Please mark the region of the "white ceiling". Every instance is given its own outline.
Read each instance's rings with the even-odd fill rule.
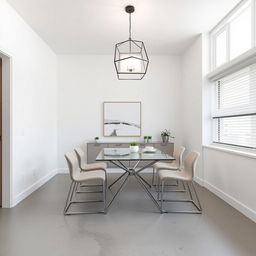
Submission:
[[[128,15],[124,11],[124,7],[129,4],[135,4],[135,12],[132,17],[133,25],[133,38],[144,41],[149,55],[156,54],[181,54],[189,45],[199,33],[208,31],[229,11],[240,1],[238,0],[21,0],[7,0],[33,29],[40,35],[57,54],[112,54],[114,49],[114,43],[128,39]]]

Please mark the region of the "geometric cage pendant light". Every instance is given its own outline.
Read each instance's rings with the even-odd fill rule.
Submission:
[[[135,10],[134,6],[129,5],[125,7],[125,11],[129,14],[129,39],[125,41],[115,44],[114,63],[117,74],[119,80],[141,80],[145,75],[147,71],[149,62],[148,56],[145,47],[144,43],[141,41],[131,39],[131,15]]]

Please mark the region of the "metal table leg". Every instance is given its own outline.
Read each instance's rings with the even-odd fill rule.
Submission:
[[[144,183],[150,188],[151,188],[151,186],[141,175],[137,173],[137,174]]]
[[[109,189],[121,179],[127,172],[125,172],[117,178],[112,184],[108,186]]]
[[[136,170],[137,164],[136,167],[133,168],[134,172],[136,172],[136,173],[141,179],[145,184],[147,184],[148,187],[151,188],[151,184],[148,183],[139,173],[145,169],[152,166],[152,165],[157,162],[159,161],[155,160],[153,161],[141,168],[136,171],[135,168]]]
[[[136,178],[138,182],[148,195],[154,203],[160,212],[161,214],[162,212],[161,208],[160,206],[156,199],[154,197],[143,182],[142,181],[140,177],[140,175],[139,177],[136,173],[135,175],[135,179]]]
[[[108,202],[107,209],[108,209],[117,196],[121,191],[126,184],[128,180],[128,178],[129,178],[131,174],[129,172],[127,176],[121,185],[120,186],[118,190],[113,197],[109,203]]]
[[[117,162],[114,161],[110,161],[114,164],[121,169],[125,171],[125,173],[123,174],[114,181],[109,187],[110,187],[116,183],[118,181],[126,174],[128,174],[127,176],[120,186],[118,190],[113,197],[109,203],[108,202],[107,208],[109,208],[117,196],[122,190],[127,183],[127,182],[130,177],[131,176],[135,176],[135,177],[137,181],[143,189],[145,191],[161,213],[162,213],[161,207],[157,201],[151,193],[149,189],[148,189],[146,185],[148,185],[150,188],[151,186],[139,173],[143,170],[157,162],[157,160],[155,160],[151,162],[145,166],[141,168],[136,171],[136,167],[137,167],[140,161],[136,162],[136,163],[133,168],[129,168],[125,166],[122,162],[118,160]]]

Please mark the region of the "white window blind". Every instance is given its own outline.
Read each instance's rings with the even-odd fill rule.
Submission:
[[[215,88],[215,100],[213,116],[214,130],[214,135],[213,142],[250,148],[256,148],[256,63],[216,81]]]

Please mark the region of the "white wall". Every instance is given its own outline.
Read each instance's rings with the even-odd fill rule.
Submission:
[[[256,159],[249,157],[208,147],[202,147],[203,145],[208,145],[212,142],[211,135],[211,85],[207,80],[205,76],[208,69],[208,64],[206,61],[208,53],[207,37],[201,35],[183,55],[182,68],[182,81],[183,123],[183,131],[182,136],[184,145],[191,150],[195,149],[202,152],[201,158],[196,175],[199,182],[207,188],[237,209],[256,222],[256,188],[254,184],[256,177],[255,167]]]
[[[234,207],[256,222],[256,189],[255,185],[256,175],[256,159],[245,156],[239,155],[232,153],[225,152],[205,147],[204,150],[204,168],[205,186],[214,193],[222,198]]]
[[[54,174],[53,170],[57,167],[57,148],[57,85],[56,56],[53,52],[39,37],[4,0],[0,0],[0,51],[9,55],[11,59],[12,113],[13,136],[12,140],[13,174],[13,187],[12,204],[16,204]]]
[[[198,162],[195,175],[198,181],[203,180],[202,159],[202,38],[200,35],[191,46],[187,49],[182,58],[182,114],[181,112],[182,120],[182,144],[185,146],[186,150],[185,154],[190,151],[198,151],[201,155]]]
[[[136,140],[142,140],[144,135],[152,135],[154,141],[160,141],[160,131],[166,128],[170,128],[176,138],[175,143],[180,144],[180,91],[181,87],[180,80],[180,57],[176,57],[150,56],[150,62],[148,72],[142,81],[123,81],[117,80],[113,62],[113,55],[109,56],[58,56],[58,82],[59,86],[58,113],[58,164],[59,168],[65,168],[64,153],[71,150],[78,145],[85,146],[85,142],[91,142],[95,136],[103,137],[103,101],[142,101],[142,137]],[[115,138],[115,141],[131,141],[131,138]],[[105,138],[104,141],[113,141],[113,138]]]

